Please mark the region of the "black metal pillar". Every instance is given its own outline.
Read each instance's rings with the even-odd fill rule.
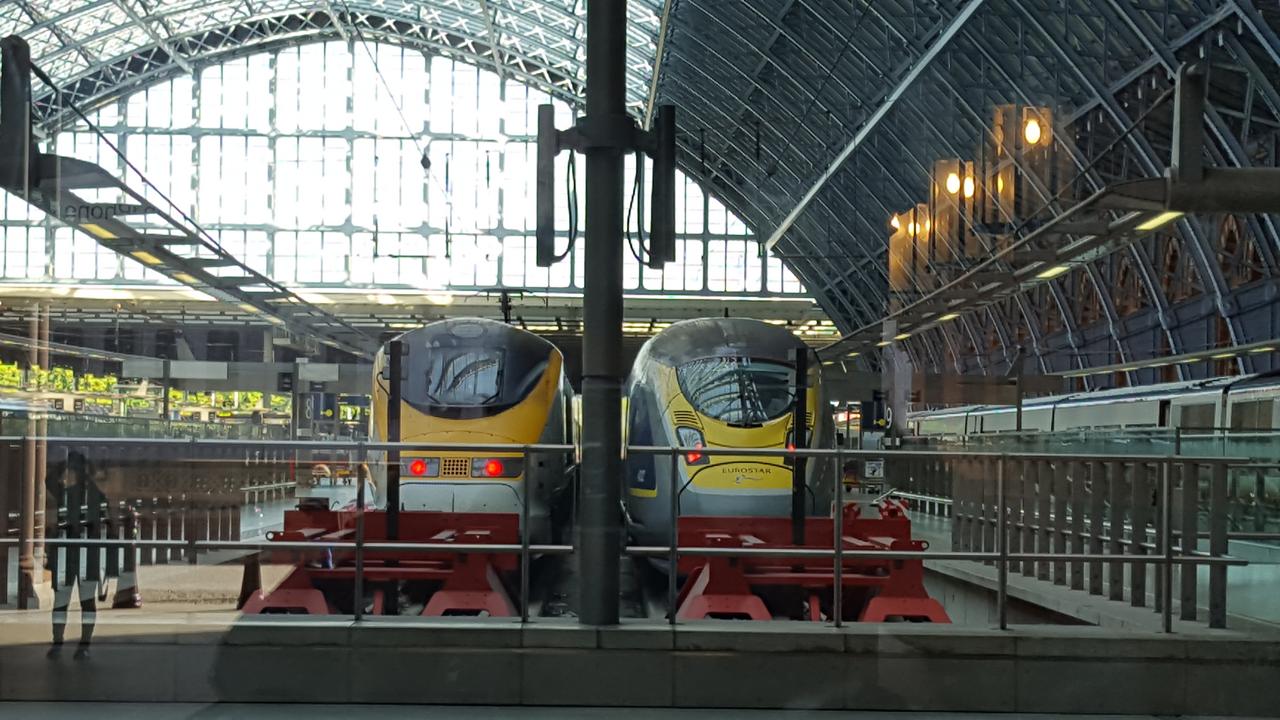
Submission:
[[[401,439],[401,414],[402,344],[400,340],[392,340],[388,345],[387,365],[389,374],[386,419],[387,424],[386,433],[387,443],[398,443]],[[398,533],[400,506],[400,449],[391,449],[386,453],[387,461],[386,476],[387,480],[386,497],[387,527],[387,540],[391,542],[398,541]]]
[[[807,405],[808,365],[808,348],[797,348],[794,355],[795,373],[795,397],[793,407],[792,430],[793,444],[796,449],[808,448]],[[792,543],[801,546],[805,541],[805,511],[807,459],[801,455],[792,459],[793,472],[791,505]]]
[[[623,373],[621,348],[623,312],[622,288],[623,148],[631,139],[616,136],[617,127],[631,126],[625,108],[626,0],[589,0],[587,7],[587,76],[585,129],[587,137],[584,327],[583,427],[581,485],[581,510],[577,551],[581,583],[580,620],[589,625],[615,625],[619,618],[619,579],[621,540],[620,491],[622,474],[620,398]]]
[[[171,369],[171,361],[165,358],[162,362],[162,420],[167,423],[170,419],[171,408],[170,389],[172,384]]]

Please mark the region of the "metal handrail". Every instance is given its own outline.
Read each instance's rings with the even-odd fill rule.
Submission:
[[[576,446],[569,444],[505,444],[344,441],[256,440],[140,438],[90,438],[49,436],[39,439],[55,444],[76,445],[147,446],[181,448],[264,449],[289,450],[342,450],[354,452],[381,452],[393,450],[455,452],[572,452]],[[707,447],[696,449],[703,456],[731,455],[747,457],[862,458],[938,458],[961,457],[973,459],[1065,460],[1076,461],[1114,461],[1122,457],[1127,462],[1159,463],[1171,460],[1207,464],[1220,462],[1235,465],[1257,464],[1252,458],[1228,456],[1082,454],[1072,453],[933,450],[810,448],[738,448]],[[675,446],[631,446],[624,448],[627,454],[654,455],[664,456],[687,453],[694,449]],[[28,437],[20,435],[0,436],[0,442],[19,442]]]
[[[1157,553],[1146,555],[1094,553],[1010,553],[1006,533],[1027,526],[1009,515],[1004,480],[1005,463],[1012,461],[1116,462],[1118,456],[1037,453],[827,449],[699,448],[699,454],[762,457],[784,456],[842,460],[846,458],[900,459],[927,458],[941,459],[994,460],[997,485],[997,552],[875,551],[845,549],[838,531],[831,548],[681,547],[676,541],[677,493],[673,484],[671,538],[667,546],[631,546],[622,551],[628,556],[666,558],[672,563],[668,591],[672,591],[679,557],[766,557],[834,560],[836,600],[844,584],[839,580],[846,560],[949,560],[997,563],[999,572],[1000,628],[1005,628],[1009,562],[1103,562],[1120,565],[1149,564],[1166,569],[1161,580],[1165,630],[1171,630],[1172,593],[1169,568],[1177,566],[1239,567],[1249,562],[1225,554],[1225,546],[1208,556],[1196,551],[1175,554],[1169,513],[1172,497],[1168,469],[1173,465],[1212,465],[1220,469],[1248,460],[1218,456],[1125,456],[1125,462],[1159,465],[1165,470],[1159,494],[1163,516],[1160,531],[1161,544]],[[190,563],[196,563],[196,551],[227,550],[312,552],[335,549],[355,551],[357,562],[355,597],[361,598],[363,555],[368,552],[479,554],[520,554],[522,573],[520,596],[521,619],[527,620],[529,559],[533,554],[565,556],[574,553],[574,546],[530,543],[529,522],[530,493],[526,492],[520,510],[523,531],[520,544],[498,544],[363,542],[357,530],[357,541],[276,541],[164,540],[85,538],[0,539],[0,546],[42,543],[52,547],[76,546],[186,549]],[[369,453],[394,450],[520,453],[524,455],[574,452],[573,444],[497,444],[267,441],[263,440],[119,439],[48,438],[52,441],[82,446],[109,443],[114,446],[243,449],[321,449],[347,451],[364,461]],[[681,456],[692,449],[669,446],[630,446],[626,452],[641,455],[668,456],[677,471]],[[941,504],[955,504],[953,499],[894,490],[885,494]],[[843,483],[834,482],[834,498],[842,507]],[[677,615],[673,591],[669,600],[672,623]],[[980,520],[985,524],[993,522],[985,514]],[[363,512],[358,512],[357,525],[363,521]],[[357,601],[356,619],[362,615]],[[1253,534],[1270,538],[1269,533]]]
[[[237,550],[317,552],[329,550],[384,552],[476,554],[517,554],[527,549],[533,555],[573,555],[575,547],[571,545],[536,544],[406,543],[358,543],[350,541],[168,541],[103,538],[45,538],[45,546],[70,547],[142,547],[208,550]],[[1163,558],[1156,556],[1115,555],[1104,553],[1007,553],[970,551],[866,550],[843,549],[839,554],[845,559],[866,560],[948,560],[990,562],[1005,556],[1008,560],[1110,562],[1129,564],[1163,564]],[[681,555],[708,557],[751,557],[801,559],[825,559],[837,557],[835,548],[781,548],[678,546],[673,549]],[[1172,562],[1181,565],[1212,565],[1242,567],[1250,564],[1249,560],[1230,556],[1211,556],[1198,553],[1173,557]],[[627,546],[622,550],[626,556],[663,558],[668,557],[673,548],[666,546]],[[25,541],[0,538],[0,546],[16,546]]]

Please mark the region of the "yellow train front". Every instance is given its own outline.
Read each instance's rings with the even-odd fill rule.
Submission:
[[[546,339],[500,322],[467,318],[435,322],[399,336],[403,352],[401,389],[400,440],[407,443],[440,444],[562,444],[568,442],[571,390],[564,376],[562,353]],[[520,513],[525,493],[529,493],[531,542],[550,542],[555,526],[562,523],[568,484],[565,453],[533,454],[526,460],[519,451],[501,452],[421,451],[403,451],[400,464],[400,497],[402,510],[462,513]],[[371,438],[378,442],[387,440],[387,411],[390,381],[385,345],[375,358]],[[375,456],[372,470],[378,490],[377,506],[385,503],[385,465]]]
[[[666,544],[672,520],[670,494],[675,487],[680,516],[783,517],[791,513],[793,466],[786,456],[708,455],[699,451],[711,448],[784,448],[797,445],[791,425],[795,401],[794,352],[805,344],[784,328],[750,319],[711,318],[677,322],[648,341],[637,356],[627,390],[627,442],[631,445],[678,446],[687,450],[677,461],[674,481],[670,457],[629,454],[626,466],[625,497],[630,534],[639,544]],[[800,447],[831,447],[833,429],[822,393],[817,361],[810,363],[806,397],[808,438],[801,438]],[[806,512],[812,516],[829,516],[834,472],[830,462],[809,461],[806,474]]]

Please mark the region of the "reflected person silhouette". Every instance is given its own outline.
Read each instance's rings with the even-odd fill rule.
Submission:
[[[68,610],[73,592],[78,589],[81,613],[81,636],[75,655],[76,659],[87,659],[96,619],[97,599],[102,570],[101,547],[68,545],[61,547],[50,545],[46,556],[54,591],[52,615],[52,644],[47,656],[54,659],[60,655],[65,639]],[[96,539],[102,537],[104,526],[103,511],[105,497],[95,478],[92,465],[82,453],[71,451],[63,466],[48,473],[46,513],[46,537],[74,540],[84,538]],[[59,507],[65,508],[65,517],[59,522]]]

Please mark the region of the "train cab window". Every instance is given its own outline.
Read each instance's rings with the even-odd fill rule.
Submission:
[[[441,405],[484,406],[495,402],[501,397],[505,352],[500,349],[473,349],[440,350],[430,353],[426,371],[426,385],[424,396],[431,404]]]
[[[407,373],[403,400],[421,411],[437,417],[457,419],[487,417],[507,410],[527,398],[544,376],[549,363],[549,351],[543,348],[518,348],[460,345],[456,346],[432,346],[416,354],[412,370]]]
[[[792,387],[793,369],[785,364],[743,357],[712,357],[693,361],[677,367],[677,377],[681,390],[695,410],[707,417],[735,426],[756,426],[784,416],[792,410],[794,395]]]

